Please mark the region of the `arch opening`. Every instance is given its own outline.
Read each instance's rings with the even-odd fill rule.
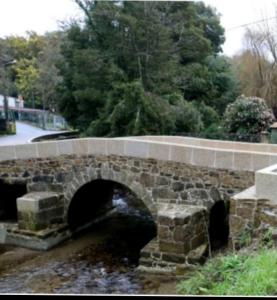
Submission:
[[[134,192],[124,185],[114,181],[102,180],[95,180],[81,187],[75,194],[70,204],[68,211],[68,222],[69,226],[73,232],[75,237],[79,236],[81,232],[90,234],[101,233],[105,238],[105,244],[113,256],[125,258],[127,257],[129,261],[136,265],[139,260],[140,250],[154,238],[157,236],[157,226],[151,213],[142,200],[140,200]]]
[[[210,211],[209,222],[209,235],[211,250],[214,251],[218,250],[226,246],[228,242],[229,234],[229,203],[227,202],[225,203],[222,199],[214,204]]]
[[[1,193],[0,202],[0,221],[11,222],[16,222],[17,220],[17,207],[16,200],[27,193],[27,188],[26,183],[8,183],[3,180],[0,180],[0,195]]]
[[[111,208],[113,195],[113,182],[104,180],[96,180],[82,186],[75,194],[70,204],[68,211],[67,219],[69,227],[74,230],[85,225],[94,219],[107,211]]]

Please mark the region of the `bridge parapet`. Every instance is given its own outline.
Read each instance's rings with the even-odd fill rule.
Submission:
[[[75,155],[79,156],[88,155],[116,155],[126,157],[134,157],[146,159],[152,159],[177,162],[198,166],[235,170],[256,171],[271,165],[277,163],[277,145],[243,143],[212,141],[200,139],[193,139],[178,137],[140,137],[135,138],[119,138],[115,139],[95,138],[78,139],[62,141],[45,142],[12,146],[4,146],[0,147],[0,161],[25,159],[58,157],[64,155]]]

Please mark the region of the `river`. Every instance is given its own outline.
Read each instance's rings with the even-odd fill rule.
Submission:
[[[151,275],[138,273],[137,268],[140,249],[155,236],[155,227],[153,221],[135,209],[131,208],[121,199],[113,199],[117,209],[117,214],[104,221],[47,252],[34,251],[15,247],[3,246],[0,249],[0,294],[22,294],[86,294],[90,295],[109,294],[139,295],[153,294],[157,295],[170,294],[176,294],[176,280],[163,276]]]

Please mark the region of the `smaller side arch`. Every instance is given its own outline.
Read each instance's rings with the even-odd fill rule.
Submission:
[[[229,208],[228,203],[222,200],[216,202],[215,203],[210,210],[209,215],[209,236],[211,248],[212,250],[216,250],[222,247],[228,243],[229,235]]]

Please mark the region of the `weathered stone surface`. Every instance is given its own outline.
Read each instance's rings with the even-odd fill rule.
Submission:
[[[184,190],[184,184],[180,182],[173,182],[172,187],[173,191],[175,192],[179,192]]]
[[[188,263],[192,264],[199,263],[203,263],[205,261],[207,254],[209,245],[206,242],[195,249],[189,252],[187,259]]]
[[[238,171],[195,166],[188,164],[186,158],[188,153],[191,158],[192,151],[182,146],[177,151],[170,149],[171,159],[178,156],[179,161],[164,161],[167,155],[167,146],[159,154],[160,159],[148,159],[148,154],[155,155],[155,147],[149,148],[147,143],[141,142],[137,149],[137,143],[106,143],[99,144],[99,152],[96,144],[90,143],[86,140],[81,141],[77,140],[59,143],[57,148],[61,156],[57,157],[48,157],[49,151],[45,149],[44,157],[23,159],[29,155],[29,147],[20,149],[23,158],[19,160],[0,162],[0,179],[10,180],[11,178],[25,181],[28,192],[52,192],[64,195],[64,198],[59,197],[39,203],[37,211],[19,211],[19,227],[34,230],[39,230],[43,227],[58,223],[67,221],[67,211],[73,197],[80,187],[96,179],[111,180],[131,189],[150,211],[157,222],[158,234],[155,246],[142,250],[142,256],[150,265],[171,267],[175,265],[184,263],[184,257],[205,238],[204,229],[205,216],[212,204],[220,199],[229,200],[230,195],[237,191],[241,191],[254,183],[253,173],[246,171]],[[242,215],[237,219],[242,221],[241,228],[247,225],[242,216],[250,215],[250,211],[243,211],[243,207],[233,205],[232,211],[238,211]],[[163,204],[167,205],[166,209],[160,208]],[[207,157],[197,158],[199,162]],[[78,150],[78,154],[72,154]],[[209,151],[204,151],[206,155]]]

